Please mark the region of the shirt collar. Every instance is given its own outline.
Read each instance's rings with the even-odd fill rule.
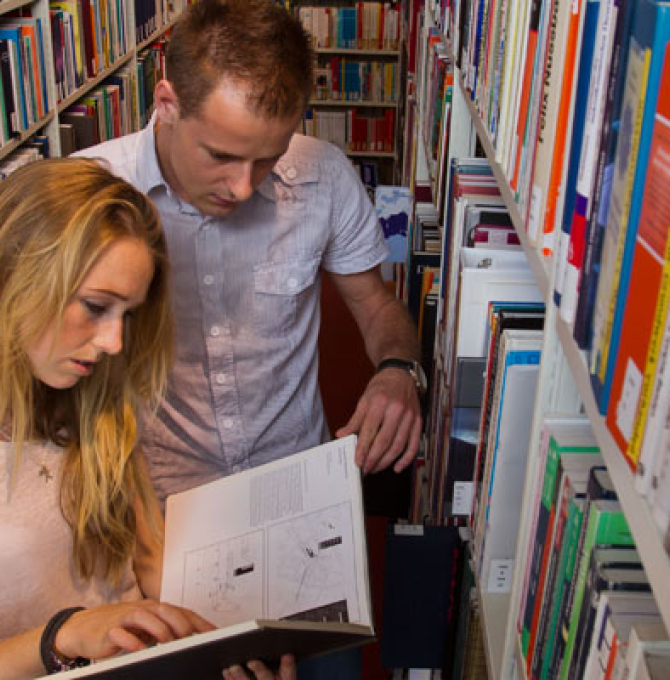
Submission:
[[[153,189],[157,187],[164,186],[168,191],[172,191],[163,176],[159,165],[156,148],[154,129],[157,116],[156,112],[154,112],[148,125],[145,126],[139,134],[138,151],[138,187],[143,193],[147,194]]]

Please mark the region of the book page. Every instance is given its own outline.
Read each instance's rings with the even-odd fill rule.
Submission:
[[[169,497],[167,503],[162,600],[192,609],[220,627],[259,618],[349,622],[371,625],[360,471],[354,464],[356,437],[350,436]]]

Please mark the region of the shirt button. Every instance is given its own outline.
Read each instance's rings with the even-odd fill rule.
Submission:
[[[297,281],[295,278],[292,277],[288,279],[287,283],[288,287],[292,289],[296,288],[298,282]]]
[[[297,173],[295,169],[296,168],[291,167],[286,171],[286,175],[288,179],[295,179]]]
[[[229,418],[228,418],[223,421],[223,425],[225,429],[232,429],[233,425],[233,420]]]
[[[212,326],[210,330],[210,333],[212,337],[217,337],[221,334],[221,329],[217,326]]]
[[[226,377],[224,373],[221,373],[217,374],[215,379],[218,384],[224,384],[226,381]]]
[[[204,283],[209,286],[210,285],[213,283],[214,279],[215,278],[211,275],[205,275],[203,279]]]

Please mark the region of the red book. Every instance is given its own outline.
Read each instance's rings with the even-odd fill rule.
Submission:
[[[647,176],[632,263],[629,286],[606,421],[613,437],[632,468],[636,467],[654,379],[658,362],[658,354],[670,298],[670,240],[669,236],[670,214],[670,115],[670,46],[666,48],[650,151]]]

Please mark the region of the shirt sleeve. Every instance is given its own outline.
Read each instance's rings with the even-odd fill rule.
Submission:
[[[378,265],[386,259],[388,251],[383,231],[373,206],[364,187],[353,166],[343,153],[332,146],[332,157],[328,167],[327,178],[332,194],[332,212],[330,216],[331,233],[323,261],[324,270],[337,274],[351,274],[366,271]]]

